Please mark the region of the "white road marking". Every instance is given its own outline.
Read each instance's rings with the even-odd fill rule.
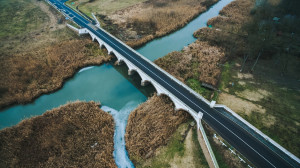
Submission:
[[[93,29],[95,31],[104,38],[110,42],[116,47],[120,49],[122,51],[127,54],[127,56],[131,57],[133,59],[138,63],[148,70],[150,72],[172,88],[178,93],[184,97],[189,101],[200,109],[207,114],[216,121],[220,124],[225,128],[239,139],[249,147],[255,152],[258,154],[274,167],[276,167],[265,158],[261,155],[249,145],[234,133],[230,130],[224,125],[211,115],[207,112],[204,110],[199,106],[184,95],[168,83],[153,72],[138,61],[133,57],[130,55],[125,51],[112,42],[112,41],[105,37],[101,34],[95,30]],[[79,17],[74,16],[73,18],[77,18],[79,20],[83,22],[83,24],[88,25]],[[248,131],[244,129],[247,133]],[[70,10],[68,7],[67,10]],[[78,15],[76,12],[74,13]],[[233,122],[235,123],[236,122],[232,121]],[[279,156],[280,157],[282,158],[283,157]],[[176,97],[174,94],[173,95]],[[227,118],[226,115],[225,117]],[[278,155],[276,152],[275,153]]]
[[[127,56],[131,57],[133,59],[142,66],[154,75],[172,88],[178,93],[180,94],[188,100],[193,104],[203,111],[204,112],[208,114],[210,116],[216,121],[220,124],[225,128],[239,139],[249,147],[260,156],[266,160],[269,164],[276,168],[276,166],[275,166],[268,160],[254,149],[238,136],[229,129],[224,125],[212,116],[207,112],[200,107],[195,103],[188,98],[172,86],[156,74],[153,72],[148,68],[133,57],[125,51],[115,44],[110,40],[104,36],[102,34],[98,33],[100,35],[122,51],[127,54]],[[174,96],[176,97],[175,94]]]

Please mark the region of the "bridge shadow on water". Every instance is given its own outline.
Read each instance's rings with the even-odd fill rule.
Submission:
[[[133,85],[144,95],[147,97],[151,97],[155,92],[156,94],[156,90],[153,85],[149,82],[147,82],[147,85],[143,86],[141,84],[142,79],[138,73],[134,71],[133,72],[130,76],[128,73],[128,68],[126,64],[122,62],[119,64],[116,63],[117,60],[115,56],[112,54],[115,57],[109,63],[123,76]]]

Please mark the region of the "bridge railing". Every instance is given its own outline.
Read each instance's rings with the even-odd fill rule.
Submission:
[[[189,91],[189,92],[193,94],[198,98],[204,102],[208,105],[210,105],[210,102],[198,93],[193,90],[182,82],[177,79],[161,68],[148,59],[146,58],[136,51],[120,40],[115,37],[105,30],[100,27],[98,28],[100,29],[106,33],[108,35],[113,38],[136,54],[141,58],[159,70],[164,73],[171,79],[179,84]],[[236,113],[226,106],[224,105],[216,105],[213,107],[219,107],[223,108],[231,114],[237,118],[250,128],[263,137],[271,143],[290,157],[294,160],[300,163],[300,160],[294,155],[281,146],[259,130],[252,125],[241,117]],[[59,10],[57,7],[47,0],[46,0],[49,4],[58,10]],[[187,105],[180,100],[178,99],[181,103],[190,109]],[[161,84],[158,84],[156,81],[157,85],[159,85]]]
[[[154,63],[148,59],[143,56],[139,53],[123,42],[115,37],[105,30],[100,27],[100,29],[129,49],[133,52],[135,53],[141,58],[149,63],[156,68],[164,73],[170,78],[182,86],[186,89],[191,93],[204,102],[208,105],[210,105],[210,102],[198,93],[193,90],[185,84],[174,77]],[[226,106],[217,104],[213,107],[221,107],[223,108],[239,119],[248,126],[275,146],[277,147],[286,154],[294,160],[300,163],[300,160],[294,155],[288,151],[280,145],[256,128],[248,122],[241,117],[236,113]]]
[[[146,58],[135,50],[133,49],[129,46],[123,42],[112,35],[108,32],[102,28],[100,26],[99,30],[100,29],[123,45],[125,46],[140,57],[141,58],[153,66],[157,69],[163,72],[164,73],[170,78],[174,81],[182,86],[186,89],[191,93],[195,95],[198,98],[204,102],[208,105],[210,105],[210,102],[198,93],[193,90],[185,84],[167,72],[154,63],[148,59]]]
[[[133,52],[137,54],[138,56],[146,61],[156,68],[164,73],[170,78],[182,86],[186,89],[191,93],[204,102],[208,105],[210,105],[210,101],[209,101],[202,96],[198,93],[193,90],[185,84],[174,77],[167,72],[151,61],[143,56],[139,53],[126,44],[109,33],[105,30],[101,28],[100,29],[129,49]],[[244,119],[241,117],[236,113],[226,106],[218,104],[213,107],[221,107],[223,108],[231,114],[236,117],[252,129],[257,133],[263,137],[286,154],[287,155],[299,163],[300,163],[300,162],[299,158],[298,158],[287,150],[259,130]]]
[[[247,121],[243,118],[228,107],[225,105],[217,104],[213,107],[216,108],[222,108],[231,115],[236,118],[252,130],[256,133],[262,137],[263,137],[263,139],[267,141],[273,145],[284,153],[292,159],[299,163],[300,163],[300,159],[290,152],[283,147],[272,139],[266,135],[262,132]],[[239,125],[241,124],[235,123]],[[243,126],[240,127],[244,128]],[[250,131],[245,130],[248,132]],[[271,149],[271,150],[275,151],[272,149]]]

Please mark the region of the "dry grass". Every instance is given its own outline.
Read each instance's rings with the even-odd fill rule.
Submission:
[[[60,23],[64,22],[58,13],[43,1],[30,0],[28,1],[23,0],[19,1],[6,3],[1,6],[9,9],[15,7],[23,9],[15,17],[8,15],[5,9],[0,18],[3,22],[6,29],[0,28],[0,32],[10,36],[0,36],[0,108],[16,103],[23,103],[31,101],[39,95],[57,90],[62,86],[64,80],[70,77],[80,68],[89,65],[94,64],[98,65],[104,62],[109,61],[111,57],[107,55],[104,51],[100,50],[98,46],[85,38],[80,37]],[[26,29],[20,32],[12,33],[9,31],[9,27],[22,25]],[[27,24],[40,20],[38,26],[31,26]],[[4,20],[9,20],[14,18],[16,23],[13,24]],[[29,12],[34,9],[35,12],[31,13]]]
[[[130,114],[127,125],[125,139],[126,137],[126,147],[128,151],[130,157],[133,162],[136,163],[141,159],[145,159],[153,155],[158,147],[166,144],[171,136],[175,131],[180,124],[187,120],[189,117],[188,113],[181,111],[175,111],[172,102],[168,98],[154,95],[146,102],[141,105]]]
[[[105,15],[109,15],[115,12],[139,3],[146,1],[147,0],[124,0],[120,1],[112,0],[70,0],[66,2],[68,3],[67,4],[73,7],[78,7],[83,12],[89,16],[91,16],[91,13],[96,13]]]
[[[143,3],[138,4],[122,10],[118,11],[112,15],[108,15],[109,20],[112,20],[113,23],[117,25],[116,30],[112,30],[115,35],[126,42],[128,44],[133,47],[139,46],[146,43],[148,41],[161,36],[165,35],[182,27],[195,17],[206,10],[210,6],[219,0],[168,0],[164,1],[160,0],[150,0]]]
[[[222,93],[219,98],[220,103],[227,105],[237,112],[248,121],[267,135],[293,153],[299,157],[299,140],[298,135],[299,125],[295,124],[299,122],[299,112],[297,111],[299,104],[299,72],[299,51],[299,26],[300,22],[299,17],[300,13],[296,6],[300,2],[296,0],[287,0],[283,1],[273,0],[267,0],[260,5],[255,5],[255,1],[251,0],[236,0],[231,3],[220,12],[221,15],[208,21],[212,28],[205,28],[198,31],[194,34],[201,41],[205,41],[212,45],[223,48],[228,61],[224,64],[219,88],[227,94]],[[274,15],[280,18],[279,23],[273,20]],[[247,61],[243,59],[248,56]],[[287,17],[292,14],[294,17]]]
[[[0,104],[0,108],[14,103],[24,103],[32,100],[43,93],[48,93],[56,90],[62,87],[63,81],[71,76],[80,68],[88,65],[95,64],[99,65],[101,63],[109,61],[111,57],[99,49],[98,45],[86,39],[65,41],[43,48],[33,51],[4,56],[0,57],[0,63],[1,67],[0,74],[0,84],[1,88],[0,97],[1,97]]]
[[[218,103],[227,105],[230,108],[237,113],[243,116],[247,115],[250,116],[252,112],[265,113],[266,111],[262,106],[258,105],[246,100],[244,100],[240,98],[233,95],[232,95],[225,93],[221,93],[219,96]]]
[[[241,162],[239,158],[231,153],[232,152],[228,149],[229,145],[228,147],[223,146],[221,142],[220,141],[213,138],[213,134],[217,133],[209,126],[205,123],[203,123],[203,125],[209,141],[213,150],[218,163],[220,167],[229,168],[233,167],[236,168],[243,168],[247,167],[247,165]],[[224,142],[226,141],[224,139],[219,136],[217,137]],[[237,152],[237,151],[233,148],[234,151]],[[252,164],[251,166],[253,166]]]
[[[199,143],[197,139],[192,137],[198,135],[193,135],[197,131],[194,131],[198,128],[193,128],[189,130],[186,137],[184,141],[184,148],[185,148],[183,157],[177,154],[170,162],[171,167],[174,168],[183,168],[181,167],[195,168],[199,167],[203,168],[207,168],[209,167],[207,163],[206,162],[205,157],[201,155],[203,157],[199,157],[199,155],[196,155],[195,152],[197,149],[200,150],[201,153],[203,151],[197,143]]]
[[[205,42],[196,41],[188,46],[189,47],[184,48],[182,52],[173,52],[164,57],[157,59],[155,63],[183,82],[185,82],[189,79],[193,79],[216,86],[218,81],[219,76],[221,72],[221,69],[219,65],[223,61],[224,53],[220,48],[212,46]]]
[[[259,101],[270,96],[270,92],[261,89],[253,90],[246,89],[246,90],[241,91],[236,93],[238,96],[251,101]],[[245,84],[246,86],[246,83]]]
[[[43,1],[31,0],[13,0],[9,1],[5,1],[0,6],[1,13],[0,18],[2,25],[0,28],[0,55],[10,54],[15,53],[34,50],[38,47],[44,47],[52,44],[61,40],[67,40],[71,38],[77,38],[66,29],[65,30],[64,18],[57,11]],[[11,11],[15,10],[18,12],[12,13]]]
[[[21,123],[13,127],[4,129],[0,131],[0,167],[116,167],[113,157],[113,148],[114,122],[112,116],[100,109],[99,104],[92,102],[87,103],[81,102],[76,102],[48,111],[43,115],[22,121]]]
[[[242,56],[247,48],[245,38],[246,40],[247,34],[243,28],[244,24],[249,22],[251,18],[250,14],[253,4],[253,0],[237,0],[232,2],[226,6],[220,11],[220,15],[209,20],[207,24],[212,26],[214,28],[204,28],[200,29],[193,34],[200,40],[209,42],[209,44],[223,48],[225,50],[226,58],[232,58],[238,56]]]
[[[142,168],[146,167],[159,168],[168,168],[166,167],[179,168],[183,167],[194,168],[199,167],[204,168],[209,167],[204,156],[201,148],[197,139],[197,135],[196,126],[190,126],[191,122],[186,122],[179,125],[175,132],[173,133],[168,142],[166,146],[160,146],[156,151],[154,156],[142,161],[135,165],[138,168],[142,167]]]

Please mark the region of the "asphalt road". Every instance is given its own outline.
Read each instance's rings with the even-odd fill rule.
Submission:
[[[67,7],[60,1],[56,0],[48,0],[63,12],[69,16],[79,25],[88,29],[113,48],[117,51],[132,63],[142,70],[162,86],[178,98],[196,112],[203,112],[203,120],[210,126],[229,143],[257,167],[276,167],[280,168],[295,167],[299,167],[299,164],[295,161],[285,156],[281,153],[276,153],[263,143],[253,136],[240,126],[224,115],[213,108],[211,108],[182,86],[170,78],[165,74],[143,59],[135,53],[103,31],[93,26],[91,28],[91,23],[78,14]]]

